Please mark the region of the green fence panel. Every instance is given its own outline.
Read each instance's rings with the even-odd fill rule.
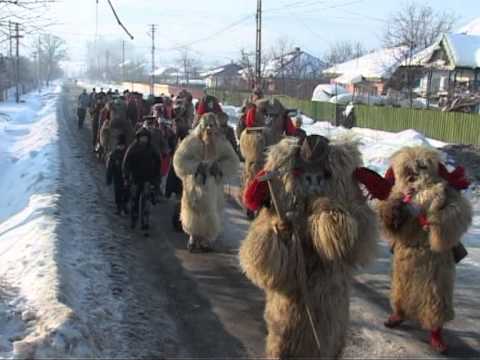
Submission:
[[[476,114],[470,114],[411,109],[367,106],[365,105],[358,105],[356,109],[357,126],[382,130],[396,132],[408,129],[414,129],[425,134],[426,136],[451,143],[480,144],[480,116]]]
[[[424,134],[428,137],[452,143],[459,143],[480,145],[480,115],[437,111],[433,110],[422,110],[406,108],[400,108],[357,105],[355,109],[356,113],[356,126],[393,132],[397,132],[409,129],[414,129]],[[303,100],[281,95],[274,95],[285,107],[298,109],[308,116],[318,121],[333,121],[336,117],[336,104]],[[209,93],[218,97],[220,101],[230,105],[241,106],[244,100],[250,95],[246,92],[232,92],[224,90],[218,90],[208,89]]]

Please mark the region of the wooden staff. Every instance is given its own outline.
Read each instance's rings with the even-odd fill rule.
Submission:
[[[298,259],[298,265],[300,288],[303,297],[305,301],[305,307],[308,319],[311,326],[314,337],[318,350],[321,351],[321,347],[319,337],[315,327],[311,304],[306,283],[307,276],[306,272],[303,249],[300,240],[301,239],[295,226],[293,226],[292,239],[297,252]],[[259,180],[267,182],[273,205],[278,216],[282,222],[286,222],[287,220],[276,198],[272,182],[274,177],[279,174],[276,172],[269,172]]]

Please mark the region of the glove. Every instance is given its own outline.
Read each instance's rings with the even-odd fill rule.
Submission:
[[[211,166],[210,167],[210,175],[211,175],[215,177],[222,177],[223,175],[223,174],[218,164],[218,162],[213,162]]]
[[[284,221],[278,218],[275,218],[272,222],[273,230],[277,235],[282,234],[290,234],[292,231],[292,224],[287,220]]]
[[[194,175],[195,178],[200,177],[203,184],[207,183],[206,182],[207,172],[207,165],[203,162],[201,162],[198,167]]]
[[[407,220],[410,215],[406,203],[404,203],[403,199],[395,199],[387,206],[381,211],[381,216],[384,222],[387,227],[393,230],[398,230]]]

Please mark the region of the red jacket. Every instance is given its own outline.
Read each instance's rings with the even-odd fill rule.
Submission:
[[[223,111],[220,106],[218,102],[219,101],[214,101],[213,105],[213,109],[208,109],[208,106],[206,102],[202,99],[200,102],[196,112],[198,116],[202,116],[204,114],[208,112],[212,112],[218,114],[218,113],[222,113]]]
[[[256,112],[256,106],[254,105],[250,107],[250,108],[247,112],[245,118],[245,126],[248,128],[253,127],[255,126]],[[285,116],[284,121],[283,129],[286,135],[289,136],[295,136],[297,132],[297,130],[289,116]]]

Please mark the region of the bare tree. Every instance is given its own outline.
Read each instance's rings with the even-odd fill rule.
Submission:
[[[43,31],[49,26],[53,25],[54,22],[51,18],[50,5],[58,1],[56,0],[0,0],[0,44],[8,39],[10,32],[12,23],[18,23],[21,27],[22,35],[27,35]]]
[[[201,63],[192,56],[191,51],[188,47],[184,47],[178,50],[180,55],[176,60],[176,62],[182,70],[184,77],[184,81],[187,86],[190,80],[198,75],[198,71]]]
[[[255,83],[255,59],[254,57],[255,55],[242,48],[240,51],[240,58],[237,63],[242,67],[242,73],[243,77],[246,81],[249,89],[253,88]]]
[[[65,41],[57,36],[49,34],[45,34],[40,37],[38,45],[38,50],[40,62],[41,69],[41,74],[43,74],[45,80],[47,85],[47,87],[52,79],[61,75],[61,70],[59,65],[61,61],[67,58],[67,54],[65,46]]]
[[[323,60],[328,66],[332,66],[336,64],[342,63],[365,55],[368,52],[360,42],[346,41],[339,41],[332,44],[326,54],[324,55]]]
[[[411,105],[413,104],[413,91],[415,84],[420,77],[424,75],[423,70],[418,67],[414,66],[414,58],[417,53],[433,44],[443,33],[447,33],[451,31],[456,21],[456,16],[451,13],[443,12],[438,12],[428,5],[423,4],[419,2],[410,2],[405,5],[398,11],[390,15],[383,36],[383,43],[385,47],[392,48],[398,48],[395,55],[399,64],[402,65],[403,73],[392,80],[390,85],[398,90],[407,89]]]

